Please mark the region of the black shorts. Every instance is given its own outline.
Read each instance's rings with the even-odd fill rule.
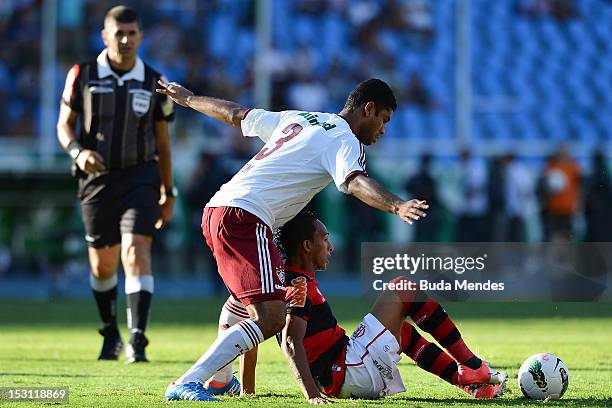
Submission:
[[[161,215],[159,206],[161,177],[157,161],[151,161],[124,169],[112,170],[105,174],[96,177],[89,175],[84,179],[79,179],[79,197],[88,245],[95,248],[102,248],[119,244],[123,233],[131,233],[152,236],[155,231],[155,224]]]

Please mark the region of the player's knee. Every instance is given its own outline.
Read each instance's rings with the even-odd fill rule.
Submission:
[[[264,302],[254,305],[255,315],[254,321],[256,322],[266,339],[275,335],[283,329],[285,321],[285,302],[279,300],[277,301],[270,301]]]
[[[111,259],[103,259],[98,259],[91,263],[91,270],[92,274],[96,279],[101,280],[107,280],[111,278],[116,274],[116,270],[117,266],[115,261]]]
[[[137,264],[137,260],[138,254],[137,246],[132,243],[127,245],[123,248],[122,255],[122,261],[124,268],[131,270],[134,269]]]
[[[92,274],[96,279],[104,281],[109,279],[113,277],[114,276],[116,272],[116,268],[110,265],[99,264],[96,266],[91,268]]]
[[[139,240],[132,240],[124,245],[122,252],[122,262],[127,274],[134,275],[138,275],[149,274],[150,257],[149,244],[146,242]]]
[[[425,292],[420,290],[416,282],[411,280],[407,276],[400,275],[389,281],[388,284],[390,290],[382,292],[379,300],[384,301],[399,301],[403,303],[423,302],[427,300],[428,296]]]

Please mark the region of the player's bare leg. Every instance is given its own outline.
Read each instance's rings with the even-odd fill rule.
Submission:
[[[257,363],[258,347],[255,347],[240,357],[240,370],[241,392],[241,396],[248,395],[255,395],[255,371]]]
[[[394,335],[398,342],[398,344],[401,344],[401,329],[406,317],[404,311],[404,307],[398,296],[393,292],[383,292],[377,300],[370,311],[370,313]]]
[[[257,324],[261,331],[265,340],[275,335],[283,329],[285,322],[285,315],[286,305],[284,300],[270,300],[264,302],[252,304],[245,306],[248,312],[251,320]]]
[[[91,270],[90,283],[93,293],[103,325],[99,332],[104,338],[104,342],[98,360],[117,360],[119,355],[123,349],[123,345],[118,328],[116,310],[117,288],[117,269],[119,260],[120,248],[119,244],[114,246],[103,248],[98,248],[88,247],[88,253]]]
[[[151,269],[151,249],[152,237],[138,234],[124,233],[122,237],[121,258],[125,273],[125,290],[127,301],[127,310],[128,326],[131,336],[129,346],[126,353],[127,363],[142,362],[148,362],[145,352],[148,341],[144,334],[147,325],[152,296],[154,291],[154,281]]]

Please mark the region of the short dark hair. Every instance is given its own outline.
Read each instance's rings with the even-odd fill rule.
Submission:
[[[129,23],[136,22],[140,28],[141,27],[140,20],[138,13],[133,9],[129,7],[123,5],[119,5],[112,8],[106,13],[104,20],[104,26],[111,22],[124,23]]]
[[[308,240],[313,240],[316,227],[317,215],[313,212],[309,210],[303,210],[292,219],[276,230],[274,240],[284,262],[286,263],[296,255],[303,241]]]
[[[344,108],[349,111],[353,111],[366,103],[371,101],[375,103],[377,112],[381,109],[390,109],[394,112],[397,108],[397,102],[393,92],[387,83],[379,79],[373,78],[362,82],[352,91],[347,100]]]

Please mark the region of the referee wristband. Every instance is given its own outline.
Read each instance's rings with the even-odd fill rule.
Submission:
[[[75,160],[83,149],[82,145],[76,140],[71,140],[66,147],[66,152],[70,155],[73,160]]]

